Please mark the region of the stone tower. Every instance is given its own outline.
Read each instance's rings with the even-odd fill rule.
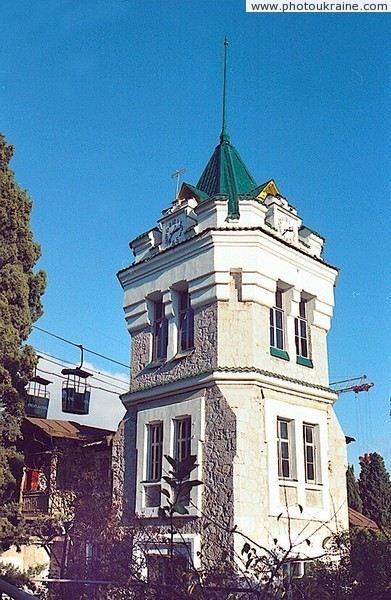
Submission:
[[[322,543],[330,532],[347,528],[345,438],[333,411],[336,396],[329,388],[326,338],[334,306],[333,291],[339,271],[321,258],[324,237],[302,224],[296,209],[284,198],[273,179],[257,185],[229,138],[224,119],[220,140],[195,187],[184,182],[177,197],[165,211],[155,227],[130,242],[136,260],[117,274],[124,291],[124,313],[132,341],[130,391],[121,398],[127,411],[119,436],[119,454],[123,465],[120,492],[129,512],[144,517],[146,524],[159,525],[158,508],[161,504],[161,478],[169,469],[165,454],[180,459],[195,453],[198,464],[196,476],[204,485],[193,489],[183,532],[195,561],[200,546],[206,559],[220,556],[222,549],[240,553],[244,541],[240,534],[228,533],[234,527],[264,547],[272,547],[274,543],[302,559],[323,554]],[[210,520],[206,531],[201,523]]]

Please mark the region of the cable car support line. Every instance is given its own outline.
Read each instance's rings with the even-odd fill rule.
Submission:
[[[130,365],[121,362],[92,350],[85,347],[72,341],[55,334],[33,324],[33,328],[64,342],[79,348],[80,349],[91,354],[99,357],[124,367],[130,370]]]

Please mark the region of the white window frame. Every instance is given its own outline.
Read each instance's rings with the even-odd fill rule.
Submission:
[[[278,475],[279,479],[288,480],[294,480],[296,477],[296,471],[295,466],[296,462],[295,457],[295,424],[293,419],[289,419],[279,416],[277,418],[277,449],[278,471]],[[288,474],[284,475],[284,461],[286,461],[288,465]],[[283,426],[286,426],[287,437],[282,437],[282,432]],[[283,450],[284,446],[288,450],[287,457],[282,456],[285,452]]]
[[[152,337],[152,351],[151,362],[163,362],[167,360],[168,342],[168,321],[165,315],[165,306],[162,297],[152,300],[153,304],[153,314]],[[157,317],[159,307],[161,314]]]
[[[190,568],[201,569],[201,543],[199,534],[189,533],[177,534],[173,534],[174,552],[185,557]],[[159,555],[163,557],[168,557],[170,544],[169,536],[165,534],[159,541],[152,542],[140,545],[135,548],[136,555],[145,566],[140,570],[145,579],[148,577],[147,559],[149,555]]]
[[[185,416],[178,417],[173,420],[174,428],[174,445],[172,454],[175,460],[180,461],[184,460],[187,456],[191,455],[192,426],[192,421],[190,415],[183,415]],[[186,426],[185,436],[181,430],[184,425]]]
[[[96,542],[86,541],[84,546],[85,554],[85,565],[87,569],[92,567],[96,564],[98,557],[98,546]]]
[[[304,470],[304,477],[306,484],[321,484],[321,479],[319,437],[319,425],[303,422],[303,448]],[[313,466],[313,476],[311,479],[308,474],[308,467],[311,463]],[[306,438],[306,432],[311,430],[312,441],[308,442]],[[313,461],[307,460],[307,449],[312,452]]]
[[[178,310],[177,323],[178,333],[177,344],[178,354],[192,350],[194,347],[194,311],[191,305],[191,297],[188,288],[176,290],[177,294],[177,306]],[[186,296],[186,306],[182,307],[182,301]],[[185,343],[182,345],[183,335],[185,335]]]
[[[284,303],[284,295],[285,291],[278,285],[274,297],[274,306],[270,310],[270,347],[283,351],[286,350],[286,317]],[[278,332],[282,338],[282,345],[278,345]],[[279,319],[281,319],[281,325],[279,328],[278,323]]]
[[[143,504],[149,508],[158,509],[161,504],[161,482],[163,463],[163,451],[164,425],[162,421],[156,421],[145,424],[146,451],[146,458],[144,470],[143,497]],[[158,441],[153,439],[156,432],[160,432]],[[158,457],[158,462],[156,459],[156,454]]]
[[[325,410],[310,407],[306,405],[292,404],[286,401],[277,400],[266,395],[265,400],[265,428],[268,453],[269,506],[270,514],[277,517],[283,512],[296,519],[305,520],[312,517],[326,522],[331,518],[335,509],[332,505],[330,494],[330,485],[328,469],[329,444],[328,429],[329,413]],[[291,447],[295,452],[294,479],[278,478],[278,455],[276,429],[276,420],[279,418],[291,421],[294,430]],[[305,482],[305,476],[303,450],[303,423],[316,425],[317,445],[317,483]],[[307,504],[307,492],[316,491],[321,495],[321,506],[311,506]],[[287,504],[283,500],[285,487],[296,491],[297,504]]]
[[[157,481],[147,481],[148,449],[148,424],[163,422],[163,445],[162,452],[163,458],[162,475],[167,475],[171,468],[164,455],[174,456],[175,420],[191,416],[191,454],[197,457],[197,468],[192,471],[191,478],[202,480],[202,449],[205,429],[204,416],[205,411],[204,404],[205,390],[201,390],[188,397],[182,396],[183,400],[176,397],[171,404],[154,408],[140,409],[137,415],[137,432],[136,436],[137,464],[136,513],[141,516],[152,517],[158,516],[158,506],[148,506],[147,495],[151,486],[150,495],[157,493],[156,486],[168,486],[163,480]],[[187,508],[191,516],[197,516],[201,507],[202,486],[197,486],[192,489],[190,497],[190,504]]]
[[[163,448],[164,426],[162,421],[147,423],[147,453],[146,472],[145,479],[149,482],[156,482],[161,480],[163,460]]]
[[[311,358],[310,349],[310,334],[308,322],[308,300],[301,296],[299,307],[299,316],[295,318],[294,324],[295,330],[295,343],[296,355],[303,358],[310,359]]]

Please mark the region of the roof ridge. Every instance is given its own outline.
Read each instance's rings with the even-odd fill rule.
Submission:
[[[216,147],[205,168],[201,175],[199,180],[195,187],[207,195],[208,198],[223,194],[228,195],[229,199],[228,206],[228,217],[238,218],[239,212],[238,194],[248,193],[257,187],[257,184],[236,148],[227,140],[222,140]]]

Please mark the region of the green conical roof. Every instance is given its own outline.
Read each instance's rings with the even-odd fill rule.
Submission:
[[[237,194],[246,194],[253,190],[257,185],[255,181],[241,158],[235,147],[230,144],[229,137],[224,128],[220,138],[220,143],[215,149],[196,186],[200,190],[204,192],[209,197],[220,195],[228,195],[228,216],[234,218],[239,217],[239,204]]]

